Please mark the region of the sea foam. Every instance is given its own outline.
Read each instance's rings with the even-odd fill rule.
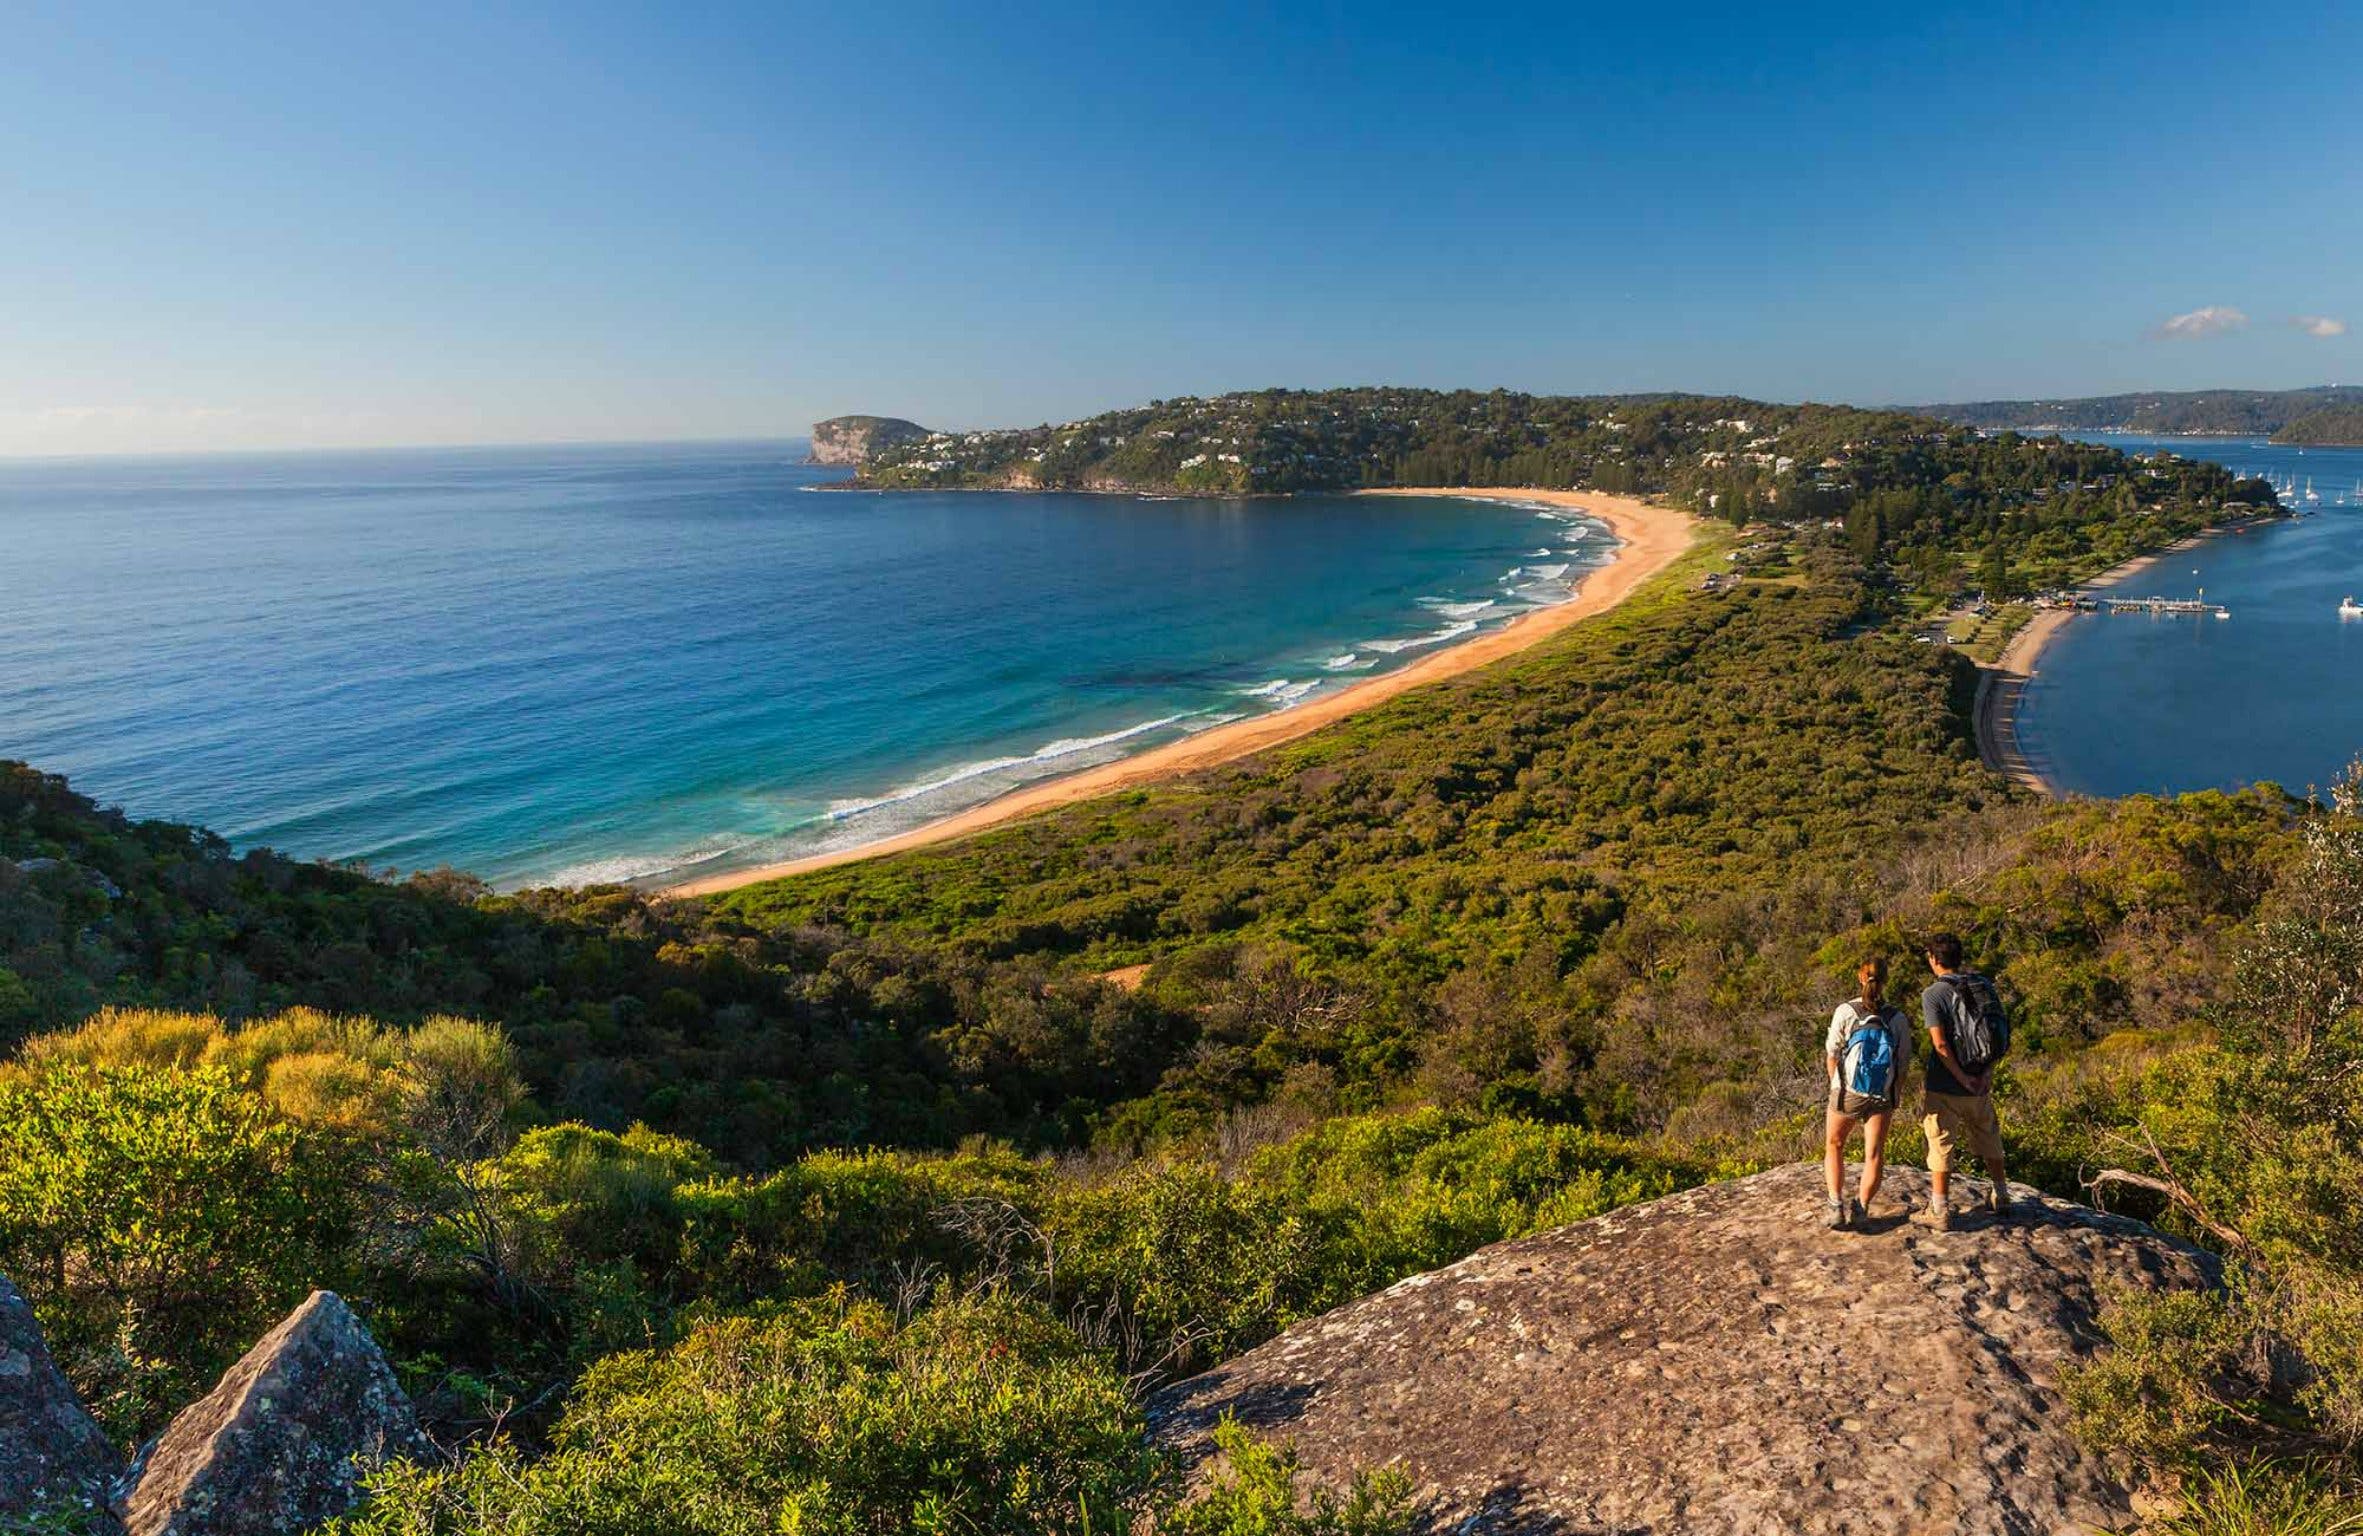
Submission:
[[[1284,708],[1302,700],[1320,686],[1320,681],[1298,681],[1280,677],[1257,687],[1240,690],[1243,696],[1267,701],[1278,707]]]
[[[622,855],[586,861],[557,870],[541,882],[552,886],[569,887],[631,883],[740,853],[746,845],[737,843],[717,843],[664,854]]]
[[[1421,598],[1419,604],[1450,619],[1457,620],[1475,617],[1492,609],[1497,605],[1491,598],[1471,601],[1459,601],[1437,598]]]
[[[1172,714],[1097,736],[1054,740],[1028,754],[990,758],[963,764],[935,777],[897,788],[879,796],[833,802],[828,810],[831,821],[841,821],[887,807],[902,804],[1002,771],[1051,765],[1065,758],[1101,749],[1153,731],[1180,726],[1192,718],[1187,714]]]
[[[1368,640],[1361,643],[1365,648],[1398,655],[1402,651],[1445,643],[1477,630],[1478,624],[1474,619],[1463,619],[1422,635]]]

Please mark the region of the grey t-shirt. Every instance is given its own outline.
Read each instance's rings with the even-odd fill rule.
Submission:
[[[1950,977],[1939,977],[1923,992],[1922,1011],[1924,1025],[1932,1032],[1941,1032],[1948,1046],[1956,1048],[1960,1037],[1955,1025],[1970,1012],[1970,1004]],[[1924,1084],[1926,1092],[1954,1096],[1969,1096],[1969,1092],[1933,1048]],[[1973,973],[1964,971],[1951,973],[1955,977],[1965,977]]]

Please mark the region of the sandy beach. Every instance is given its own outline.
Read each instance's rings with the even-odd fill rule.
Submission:
[[[710,896],[748,885],[956,839],[1032,813],[1223,764],[1299,738],[1427,683],[1458,675],[1505,658],[1612,607],[1688,550],[1696,532],[1689,514],[1629,497],[1517,488],[1377,489],[1361,495],[1442,496],[1537,503],[1580,511],[1607,524],[1620,544],[1610,563],[1586,575],[1572,600],[1534,611],[1400,668],[1276,712],[1223,725],[1132,757],[1020,788],[969,810],[872,843],[692,880],[663,891],[674,897]]]
[[[2040,609],[2011,639],[1995,663],[1982,669],[1974,710],[1974,727],[1980,754],[1986,766],[2041,794],[2056,798],[2058,791],[2027,756],[2017,732],[2017,713],[2026,684],[2035,676],[2042,651],[2078,613],[2072,609]],[[2079,586],[2078,591],[2094,591],[2118,585],[2172,555],[2218,535],[2212,530],[2183,539],[2161,550],[2127,560]]]
[[[2043,795],[2056,797],[2056,789],[2026,756],[2017,733],[2017,711],[2025,687],[2034,674],[2036,659],[2049,640],[2076,615],[2073,609],[2039,609],[2012,638],[1994,665],[1982,667],[1974,707],[1974,727],[1980,754],[1986,766]]]

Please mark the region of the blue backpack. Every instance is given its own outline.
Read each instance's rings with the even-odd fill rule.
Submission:
[[[1899,1068],[1892,1034],[1883,1015],[1870,1013],[1859,1018],[1845,1039],[1839,1060],[1841,1086],[1850,1100],[1870,1109],[1892,1109],[1896,1099],[1896,1081]]]

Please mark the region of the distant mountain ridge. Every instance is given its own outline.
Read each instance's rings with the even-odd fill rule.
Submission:
[[[2219,389],[2177,392],[2150,391],[2093,397],[2007,400],[1928,405],[1910,408],[1945,421],[1983,429],[2044,428],[2091,431],[2124,431],[2162,435],[2272,436],[2284,441],[2362,441],[2358,438],[2281,437],[2295,423],[2325,412],[2363,412],[2363,386],[2329,385],[2277,391]]]

